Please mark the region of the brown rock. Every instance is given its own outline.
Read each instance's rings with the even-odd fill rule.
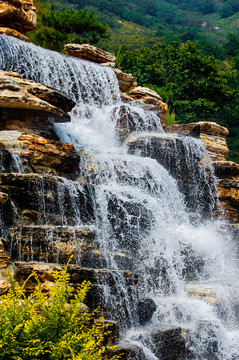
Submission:
[[[20,38],[23,40],[27,40],[27,38],[18,33],[23,33],[33,30],[36,26],[36,9],[32,0],[0,0],[0,26],[2,29],[1,33],[2,33]]]
[[[9,264],[10,262],[10,258],[5,250],[5,248],[3,244],[4,244],[4,239],[0,238],[0,268],[6,268]]]
[[[119,84],[120,91],[125,92],[129,91],[133,89],[137,86],[137,81],[136,77],[132,76],[132,74],[128,74],[123,72],[119,69],[114,69],[114,71],[118,80]]]
[[[79,285],[85,280],[90,281],[92,286],[85,300],[86,300],[85,304],[94,309],[104,303],[104,297],[103,286],[108,284],[110,289],[110,295],[115,296],[121,296],[121,307],[125,298],[125,294],[120,295],[117,290],[117,284],[115,280],[119,277],[124,279],[127,293],[128,292],[129,298],[133,288],[137,286],[138,279],[137,275],[133,274],[129,271],[114,270],[100,269],[84,268],[77,265],[69,265],[67,270],[70,276],[70,285],[77,289]],[[62,270],[63,265],[57,264],[36,263],[16,262],[14,265],[16,269],[16,279],[22,284],[33,271],[36,273],[41,283],[54,282],[53,272]],[[26,285],[27,294],[33,292],[37,284],[32,277]],[[108,312],[112,311],[109,308],[110,304],[108,302]]]
[[[17,38],[24,41],[29,41],[29,38],[26,36],[22,34],[16,30],[4,27],[0,27],[0,34],[8,36],[16,37]]]
[[[221,211],[223,216],[227,219],[235,223],[239,223],[239,211],[238,213],[239,205],[239,180],[224,179],[220,179],[218,183],[219,198],[221,203]]]
[[[157,99],[162,101],[162,99],[158,93],[148,88],[139,86],[130,91],[130,95],[136,99],[141,99],[145,97]]]
[[[116,62],[115,61],[115,56],[112,54],[94,46],[87,44],[74,44],[70,43],[72,44],[66,44],[65,47],[64,47],[68,55],[80,58],[86,60],[98,63]]]
[[[29,133],[23,133],[18,131],[10,130],[8,131],[0,131],[0,147],[13,152],[21,157],[24,167],[25,172],[36,172],[41,173],[50,172],[59,175],[67,174],[68,176],[74,173],[79,167],[80,156],[75,150],[73,145],[47,139],[35,134]]]
[[[10,287],[10,285],[8,281],[4,280],[0,280],[0,295],[2,295],[6,293]]]
[[[11,261],[21,260],[28,261],[28,260],[35,261],[42,261],[56,263],[67,263],[68,259],[73,255],[72,261],[80,263],[90,250],[94,248],[94,241],[95,233],[91,228],[87,227],[76,228],[56,226],[24,226],[20,227],[10,227],[6,240],[6,249],[11,249]]]
[[[8,200],[9,198],[8,194],[1,192],[0,193],[0,202],[1,204],[5,204]]]
[[[2,204],[2,220],[6,226],[18,226],[38,224],[41,225],[61,225],[75,226],[92,220],[93,214],[93,210],[87,189],[83,189],[79,184],[61,177],[57,177],[52,175],[46,174],[42,175],[36,174],[5,173],[7,174],[0,174],[0,192],[8,193],[9,199],[6,204]]]
[[[227,146],[226,139],[229,133],[228,129],[219,125],[214,122],[195,122],[197,123],[181,124],[177,124],[171,125],[166,129],[170,132],[174,132],[186,135],[188,135],[200,138],[203,142],[212,160],[225,160],[225,156],[228,154],[229,150]]]
[[[239,176],[239,164],[237,164],[234,162],[230,161],[226,161],[222,160],[223,161],[219,161],[215,160],[217,161],[213,161],[213,164],[215,171],[216,176],[220,179],[225,179],[238,180]]]
[[[53,128],[54,122],[65,122],[70,121],[70,116],[66,113],[71,110],[75,103],[61,92],[30,80],[22,79],[18,74],[10,72],[5,72],[0,70],[0,115],[1,121],[0,126],[0,130],[20,130],[33,132],[39,135],[52,138],[56,137],[52,130]]]
[[[220,179],[217,184],[220,202],[219,211],[226,219],[236,223],[239,221],[239,215],[238,211],[239,205],[239,165],[230,161],[226,161],[225,158],[229,151],[227,146],[226,139],[229,133],[228,129],[213,122],[199,122],[197,123],[170,125],[167,129],[171,132],[175,132],[200,138],[204,144],[212,161],[212,163],[215,169],[215,175]]]
[[[22,79],[19,74],[15,74],[11,72],[5,72],[0,70],[0,107],[3,108],[31,109],[43,111],[50,113],[55,114],[62,118],[62,122],[69,121],[69,116],[65,113],[72,109],[74,105],[73,101],[67,98],[67,96],[62,93],[58,90],[52,89],[46,86],[27,79]]]
[[[168,109],[168,108],[167,104],[162,101],[162,99],[158,93],[148,88],[139,86],[135,88],[129,92],[131,97],[142,102],[142,107],[147,110],[152,111],[156,113],[156,115],[160,117],[162,126],[165,127],[165,123],[166,113]]]

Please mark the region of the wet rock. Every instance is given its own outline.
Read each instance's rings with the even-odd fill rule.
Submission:
[[[114,69],[114,71],[119,82],[119,85],[120,91],[125,92],[129,91],[137,87],[137,79],[132,74],[128,74],[123,72],[119,69]]]
[[[141,325],[145,325],[148,321],[150,321],[153,315],[153,314],[156,310],[156,305],[152,298],[143,298],[141,299],[139,299],[137,303],[137,311],[139,322]]]
[[[134,299],[133,295],[137,286],[138,276],[129,271],[83,268],[77,265],[69,265],[68,270],[70,277],[70,285],[77,289],[80,284],[85,280],[90,281],[92,286],[86,297],[85,301],[86,305],[93,309],[100,307],[102,311],[106,311],[110,313],[112,317],[117,317],[118,308],[112,307],[112,303],[111,299],[112,295],[116,300],[116,303],[120,303],[121,309],[127,305],[123,303],[130,301],[133,303]],[[15,275],[17,280],[22,284],[33,271],[36,273],[40,281],[44,285],[54,282],[53,273],[55,271],[60,271],[64,265],[47,263],[40,263],[14,262],[15,270]],[[26,293],[32,293],[37,285],[37,283],[32,277],[26,285]],[[120,290],[119,285],[122,281],[123,278],[125,288],[124,293]],[[106,302],[105,289],[108,289],[109,302]],[[126,292],[128,299],[126,301]]]
[[[220,179],[225,179],[235,180],[239,179],[239,164],[235,164],[237,163],[230,161],[226,161],[221,160],[223,161],[213,161],[213,165],[215,170],[215,175]]]
[[[222,215],[227,219],[235,223],[239,223],[239,214],[238,210],[239,206],[239,179],[237,180],[225,179],[220,179],[218,182],[217,189],[218,187],[220,203],[222,207]]]
[[[119,327],[118,322],[110,320],[103,320],[101,321],[103,324],[103,329],[104,339],[102,343],[103,346],[109,347],[113,346],[118,342],[119,338]]]
[[[106,268],[107,266],[107,255],[109,254],[105,254],[102,250],[95,249],[88,252],[87,253],[81,260],[81,265],[85,267],[100,268]],[[120,250],[118,251],[112,251],[112,259],[114,263],[119,269],[125,270],[127,269],[131,271],[135,270],[134,259],[134,258],[130,252]]]
[[[152,335],[152,340],[156,347],[156,356],[159,356],[163,360],[178,360],[186,358],[190,356],[190,352],[187,348],[186,344],[186,340],[184,337],[185,332],[183,329],[175,327],[170,329],[165,330],[161,330],[153,334]]]
[[[171,132],[175,132],[200,138],[204,144],[212,161],[212,163],[215,169],[215,175],[220,179],[217,184],[217,188],[219,193],[220,206],[218,210],[224,218],[236,224],[239,220],[238,210],[239,198],[239,165],[230,161],[226,161],[225,156],[228,154],[229,150],[227,146],[226,139],[229,133],[228,129],[213,122],[199,122],[197,123],[171,125],[167,128]]]
[[[8,200],[9,198],[8,194],[1,192],[0,193],[0,202],[1,204],[5,204]]]
[[[87,44],[74,44],[70,43],[72,44],[66,44],[65,47],[64,47],[68,55],[80,58],[86,60],[94,62],[99,63],[115,62],[115,56],[112,54],[94,46]]]
[[[227,146],[226,139],[229,133],[228,129],[217,124],[213,122],[195,122],[197,123],[181,124],[177,124],[171,125],[166,129],[170,132],[173,132],[196,137],[200,138],[203,142],[212,160],[217,160],[215,161],[221,160],[225,161],[225,156],[228,154],[229,150]]]
[[[36,26],[36,9],[32,0],[4,0],[0,2],[0,33],[7,35],[18,37],[22,40],[29,40],[21,34],[33,30]]]
[[[20,227],[10,227],[8,230],[8,234],[6,238],[6,248],[11,257],[11,261],[42,261],[56,263],[67,263],[68,259],[73,255],[72,261],[80,264],[89,251],[91,251],[94,247],[94,241],[95,233],[91,228],[83,227],[79,228],[44,226],[24,226]]]
[[[143,351],[139,346],[128,343],[120,343],[118,347],[117,345],[117,348],[113,350],[109,349],[106,349],[106,359],[114,359],[114,356],[120,356],[120,359],[125,360],[147,360],[147,356],[145,355]]]
[[[5,248],[4,243],[5,243],[4,239],[0,238],[0,268],[6,268],[10,263],[10,258],[6,251],[5,252]],[[1,289],[0,291],[1,293]]]
[[[115,108],[112,115],[113,120],[115,123],[116,130],[118,135],[121,140],[125,140],[132,132],[137,131],[157,131],[160,122],[159,118],[150,119],[152,121],[149,121],[150,115],[150,112],[145,112],[142,116],[142,113],[131,107],[125,104]],[[145,117],[148,116],[148,123],[146,127],[145,123]]]
[[[52,130],[54,122],[65,122],[70,121],[70,116],[66,113],[71,110],[74,105],[73,101],[69,99],[61,92],[30,80],[23,79],[16,73],[0,71],[0,115],[1,123],[0,130],[15,130],[35,132],[36,133],[48,137],[47,129]]]
[[[130,91],[129,93],[132,98],[136,100],[140,100],[141,101],[143,105],[141,106],[146,110],[153,111],[157,115],[160,117],[162,126],[165,127],[165,123],[166,113],[168,109],[168,108],[167,104],[163,102],[163,100],[158,93],[148,88],[139,86]]]
[[[0,174],[0,191],[9,195],[9,201],[2,205],[3,215],[3,221],[6,226],[31,225],[46,225],[65,225],[72,226],[82,224],[85,222],[92,221],[94,217],[93,210],[89,194],[87,196],[87,190],[83,188],[78,184],[72,181],[67,180],[63,178],[50,175],[28,174],[10,174]]]
[[[79,167],[80,156],[75,150],[73,145],[47,139],[32,133],[25,133],[13,130],[5,131],[4,130],[0,132],[0,147],[7,150],[11,151],[20,156],[22,161],[25,172],[31,172],[44,173],[48,172],[53,173],[56,175],[64,175],[72,178],[74,173]]]
[[[181,136],[173,134],[157,134],[136,136],[127,142],[128,152],[130,154],[136,154],[145,157],[149,157],[154,159],[168,170],[171,175],[177,180],[178,187],[180,191],[184,196],[188,208],[193,211],[197,210],[204,216],[211,216],[212,207],[214,207],[214,199],[212,195],[213,184],[210,167],[207,168],[207,163],[202,161],[205,154],[202,147],[201,151],[194,142],[185,141],[185,138]],[[208,177],[205,178],[205,170],[208,171]]]

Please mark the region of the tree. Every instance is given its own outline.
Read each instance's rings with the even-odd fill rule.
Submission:
[[[36,5],[40,5],[38,13],[38,25],[35,31],[30,34],[30,40],[36,44],[46,48],[58,51],[63,51],[66,42],[98,44],[96,43],[102,38],[109,38],[108,25],[104,25],[96,19],[94,11],[89,11],[86,9],[81,10],[67,9],[62,8],[62,11],[56,11],[53,6],[49,9],[45,4],[45,7],[37,1]]]

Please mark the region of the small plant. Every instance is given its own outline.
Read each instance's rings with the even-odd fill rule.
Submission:
[[[35,273],[31,274],[22,286],[11,277],[11,287],[7,294],[0,297],[0,360],[11,360],[64,360],[70,359],[75,360],[101,360],[106,349],[101,345],[104,339],[102,318],[95,321],[93,321],[94,312],[88,313],[81,311],[83,301],[90,286],[90,282],[83,282],[75,294],[73,294],[74,289],[69,286],[69,275],[66,267],[60,272],[54,272],[54,277],[55,285],[49,288],[49,294],[47,295],[43,292],[41,284]],[[31,295],[26,296],[25,288],[26,284],[32,276],[37,281],[38,285]]]
[[[176,118],[176,116],[174,110],[171,114],[169,109],[166,114],[165,123],[166,123],[166,127],[169,127],[167,126],[175,124],[177,123]]]

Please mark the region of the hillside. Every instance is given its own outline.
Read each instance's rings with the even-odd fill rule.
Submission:
[[[170,106],[171,119],[185,123],[193,121],[214,121],[229,128],[230,132],[229,143],[232,160],[239,161],[239,45],[238,6],[231,1],[211,1],[214,5],[208,8],[202,0],[196,3],[192,1],[183,2],[173,1],[151,1],[145,4],[140,0],[135,0],[128,4],[124,1],[117,5],[107,0],[98,1],[94,0],[84,1],[73,0],[52,2],[54,6],[51,10],[48,4],[37,0],[36,4],[38,9],[38,28],[30,36],[30,40],[38,45],[58,51],[64,51],[64,44],[68,42],[87,42],[117,54],[117,66],[137,77],[139,85],[145,85],[152,88],[158,92]],[[166,17],[168,8],[168,14],[176,14],[174,20]],[[227,5],[231,6],[231,12],[223,12]],[[209,58],[212,54],[216,58]]]
[[[175,0],[166,0],[162,1],[152,0],[146,1],[140,0],[122,1],[118,3],[108,0],[68,0],[68,3],[73,5],[76,9],[89,8],[94,9],[97,14],[100,21],[107,22],[112,30],[113,36],[110,41],[110,45],[113,50],[117,44],[117,39],[116,34],[126,34],[123,39],[130,48],[135,48],[134,42],[131,40],[133,36],[128,28],[128,21],[142,26],[141,33],[146,39],[146,43],[150,42],[148,32],[150,32],[150,36],[154,38],[155,44],[159,39],[168,41],[175,40],[182,41],[193,40],[208,40],[218,45],[222,44],[226,39],[226,35],[231,32],[239,33],[239,2],[235,0],[219,1],[221,0],[187,0],[183,1]],[[136,42],[140,32],[137,29],[137,34],[135,38]]]

